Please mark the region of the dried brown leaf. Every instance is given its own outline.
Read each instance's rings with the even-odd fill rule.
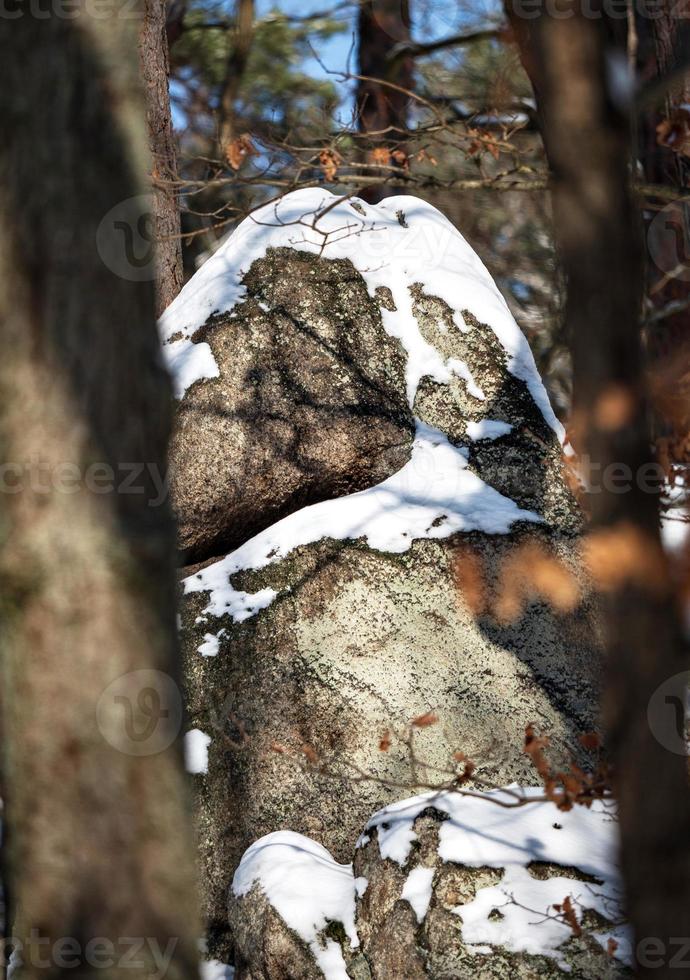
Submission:
[[[225,147],[225,154],[229,164],[235,170],[239,170],[247,158],[254,155],[258,152],[251,138],[250,134],[244,133],[233,140]]]
[[[414,727],[421,728],[429,727],[437,723],[440,719],[432,710],[413,719],[411,723]]]

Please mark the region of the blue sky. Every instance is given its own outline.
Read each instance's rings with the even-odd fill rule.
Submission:
[[[460,31],[482,26],[501,9],[500,0],[462,0],[450,3],[443,0],[409,0],[412,10],[412,37],[418,41],[431,41]],[[334,84],[338,86],[338,79],[328,73],[346,70],[349,55],[351,71],[356,70],[355,49],[356,14],[354,10],[347,10],[337,15],[347,21],[347,29],[325,41],[321,39],[314,40],[317,57],[306,57],[302,66],[305,72],[315,78],[329,77]],[[335,6],[338,0],[256,0],[256,12],[259,19],[274,9],[293,15],[304,16],[313,12],[325,11]],[[353,85],[343,85],[340,116],[346,121],[351,112]],[[173,118],[176,125],[182,125],[177,109],[173,106]],[[233,0],[228,0],[227,7],[230,15],[234,7]]]

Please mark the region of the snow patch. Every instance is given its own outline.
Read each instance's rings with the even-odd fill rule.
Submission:
[[[199,380],[219,377],[219,369],[208,343],[193,343],[188,339],[184,338],[166,344],[162,347],[165,362],[172,378],[175,398],[180,400],[191,385]]]
[[[266,897],[288,926],[308,944],[319,966],[327,980],[349,980],[340,946],[330,939],[323,945],[318,937],[330,921],[342,924],[353,948],[360,946],[355,926],[355,884],[351,865],[339,865],[323,846],[302,835],[287,830],[266,835],[250,846],[243,856],[233,878],[232,891],[237,898],[246,895],[255,883],[259,884]]]
[[[687,547],[690,540],[690,518],[685,508],[670,508],[661,518],[661,539],[665,550],[671,554],[681,554]]]
[[[219,961],[215,960],[201,961],[201,980],[233,980],[235,973],[234,968]]]
[[[207,773],[208,767],[208,749],[212,740],[211,737],[200,730],[195,728],[187,732],[184,739],[185,765],[187,772],[193,774],[203,774]]]
[[[482,389],[476,383],[471,373],[467,364],[462,360],[455,358],[449,358],[446,364],[451,373],[456,375],[466,381],[468,393],[479,400],[485,400],[485,395]]]
[[[409,549],[413,540],[445,538],[459,531],[477,530],[492,534],[506,533],[515,521],[539,522],[541,518],[532,511],[523,510],[468,470],[466,452],[452,445],[443,433],[418,421],[410,462],[378,486],[303,508],[263,531],[221,560],[183,580],[185,593],[208,591],[210,601],[202,613],[216,616],[229,615],[238,622],[248,618],[272,602],[278,593],[269,588],[253,594],[236,591],[230,583],[231,576],[242,570],[263,568],[284,557],[296,548],[324,538],[339,540],[364,538],[370,547],[384,552],[401,553]]]
[[[198,653],[205,657],[216,657],[219,651],[220,639],[227,633],[223,628],[216,634],[206,633],[201,644],[197,648]],[[198,621],[202,617],[197,617]]]
[[[421,923],[427,914],[432,895],[432,885],[435,869],[419,866],[409,873],[402,890],[401,898],[408,901],[416,915],[417,921]]]
[[[496,948],[550,957],[568,972],[564,946],[574,933],[558,916],[555,906],[569,896],[579,922],[585,909],[593,909],[612,923],[611,928],[590,933],[605,950],[610,939],[617,941],[616,958],[632,966],[632,939],[621,909],[622,886],[617,865],[618,829],[613,806],[602,802],[565,812],[540,799],[543,789],[514,786],[470,796],[449,792],[430,792],[392,804],[374,815],[366,828],[377,835],[381,858],[406,865],[416,836],[413,827],[415,819],[430,806],[449,816],[440,824],[438,854],[442,861],[473,868],[490,867],[503,871],[499,884],[478,889],[473,900],[452,910],[461,917],[462,938],[470,953],[491,955]],[[299,834],[283,831],[264,836],[245,852],[231,885],[235,896],[244,896],[257,881],[271,904],[285,921],[309,946],[327,980],[348,980],[339,944],[320,938],[329,921],[341,922],[353,948],[360,946],[355,926],[355,895],[362,897],[368,883],[364,878],[353,879],[352,865],[338,865],[324,847]],[[426,918],[432,895],[435,869],[419,866],[409,871],[400,896],[410,903],[419,922]],[[538,877],[529,870],[534,861],[576,869],[593,880],[583,881],[570,876]],[[523,801],[522,806],[501,806]]]
[[[493,440],[511,432],[514,427],[510,424],[502,421],[486,419],[478,421],[471,421],[467,423],[466,428],[467,435],[474,441],[485,440]]]
[[[490,274],[466,240],[442,214],[431,205],[411,196],[389,197],[376,207],[354,198],[339,197],[321,188],[297,190],[258,209],[243,221],[191,279],[161,317],[159,326],[171,372],[180,374],[175,390],[184,392],[194,379],[217,376],[217,366],[209,350],[199,351],[205,344],[190,345],[192,336],[212,314],[228,312],[247,295],[241,280],[254,261],[264,256],[268,248],[288,247],[333,259],[349,259],[363,277],[372,298],[381,287],[390,291],[396,310],[380,309],[385,331],[399,339],[408,356],[406,375],[408,398],[412,406],[418,385],[423,376],[447,384],[455,370],[423,337],[413,313],[410,287],[419,283],[427,295],[436,296],[448,304],[456,329],[467,330],[462,314],[467,309],[482,323],[490,325],[508,355],[508,369],[526,384],[546,420],[563,443],[564,431],[554,414],[528,344]]]

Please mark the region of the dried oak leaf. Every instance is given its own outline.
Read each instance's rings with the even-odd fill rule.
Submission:
[[[301,751],[309,763],[315,764],[319,761],[317,752],[310,744],[304,743],[301,747]]]
[[[342,162],[342,158],[338,151],[333,148],[324,148],[319,155],[319,161],[325,177],[328,182],[333,182],[337,175],[338,168]]]
[[[578,738],[581,745],[588,750],[595,750],[599,748],[601,744],[601,739],[598,733],[594,732],[582,733]]]
[[[582,930],[577,918],[570,896],[566,896],[562,903],[555,903],[553,907],[562,916],[564,920],[570,927],[574,935],[578,937],[582,935]]]
[[[239,170],[246,159],[251,156],[256,155],[257,150],[252,141],[251,137],[247,132],[239,136],[230,142],[225,149],[226,157],[231,167],[235,170]]]
[[[390,165],[391,153],[387,147],[375,147],[371,153],[371,162],[378,165],[386,166]]]
[[[409,170],[409,158],[407,153],[400,149],[392,150],[391,156],[394,162],[405,170]]]
[[[656,129],[657,141],[659,145],[667,147],[679,155],[690,156],[690,111],[682,105],[672,109],[668,117],[660,122]]]

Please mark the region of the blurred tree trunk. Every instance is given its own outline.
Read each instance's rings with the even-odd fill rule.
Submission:
[[[143,0],[143,17],[139,38],[139,59],[145,94],[147,131],[152,164],[154,234],[156,246],[156,311],[159,315],[178,294],[183,284],[183,276],[179,195],[173,184],[177,179],[177,165],[168,86],[169,70],[168,39],[166,29],[166,0]]]
[[[143,105],[138,87],[135,31],[139,21],[118,8],[106,15],[101,4],[91,14],[88,1],[75,17],[0,19],[0,315],[4,350],[0,363],[0,617],[4,862],[12,932],[23,944],[24,978],[62,976],[68,966],[82,977],[119,978],[161,975],[161,959],[169,963],[165,975],[173,980],[197,978],[198,913],[196,909],[188,792],[181,755],[172,517],[163,488],[171,400],[155,328],[153,286],[130,247],[146,166]]]
[[[356,96],[356,112],[360,132],[367,135],[365,157],[367,163],[404,166],[406,158],[405,148],[410,97],[408,93],[413,89],[413,57],[406,48],[410,43],[410,13],[408,0],[363,0],[359,8],[358,36],[358,80]],[[362,196],[373,202],[382,199],[388,192],[384,186],[369,188]],[[368,170],[366,176],[372,176],[372,171]]]
[[[185,27],[184,23],[187,12],[187,0],[169,0],[166,6],[166,33],[169,52],[175,42],[183,35]]]
[[[690,378],[688,374],[690,350],[690,213],[687,203],[669,203],[668,197],[648,197],[644,214],[647,251],[646,287],[647,301],[647,354],[654,384],[655,402],[659,410],[655,423],[655,439],[658,455],[669,477],[681,476],[690,482]],[[652,19],[639,10],[636,20],[637,49],[636,60],[644,95],[638,128],[638,152],[644,178],[648,184],[675,191],[680,199],[690,184],[690,36],[689,11],[668,0],[655,6],[655,15]]]
[[[656,737],[668,722],[673,730],[673,701],[683,704],[688,661],[668,563],[660,545],[658,488],[645,493],[637,479],[651,461],[651,436],[640,326],[643,277],[640,227],[630,189],[630,124],[624,100],[607,98],[607,64],[623,53],[607,48],[603,19],[583,17],[573,1],[571,18],[524,20],[515,9],[508,11],[535,89],[553,181],[554,226],[568,286],[566,318],[574,360],[574,417],[577,448],[588,456],[599,488],[588,497],[593,520],[588,543],[592,570],[602,588],[608,665],[603,709],[609,755],[613,761],[620,809],[623,868],[640,960],[640,975],[678,976],[670,961],[679,950],[672,938],[687,936],[690,901],[690,804],[686,756],[669,751]],[[618,474],[623,466],[632,476],[630,491],[621,493],[601,476]],[[661,944],[648,959],[646,940]],[[648,721],[648,708],[654,719],[653,730]]]
[[[228,60],[220,104],[219,141],[222,159],[226,159],[230,145],[240,134],[236,131],[235,118],[235,105],[246,69],[252,44],[255,11],[254,0],[237,0],[236,9],[236,23],[232,48]]]

